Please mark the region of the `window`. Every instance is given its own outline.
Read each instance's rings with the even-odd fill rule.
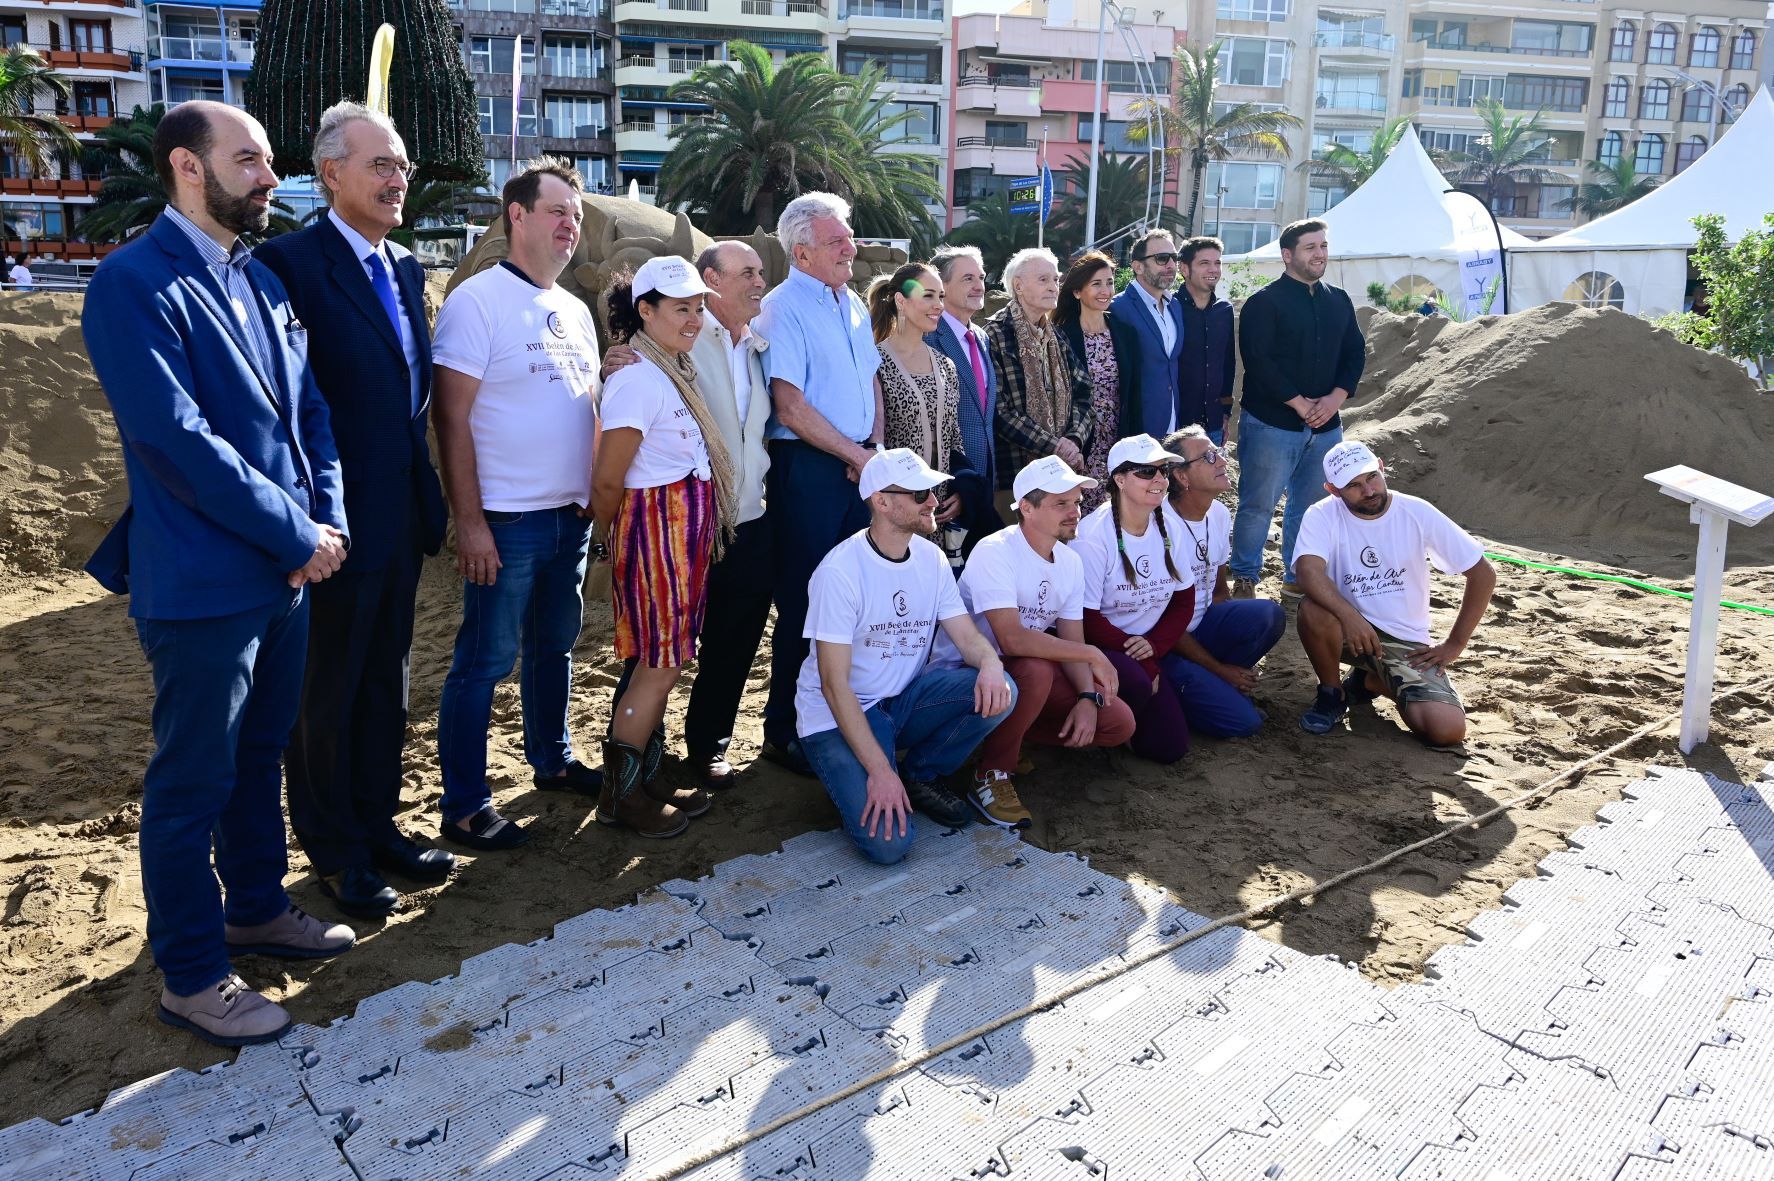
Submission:
[[[1457,71],[1425,69],[1404,71],[1404,97],[1420,97],[1423,106],[1454,106],[1460,77]]]
[[[855,49],[843,49],[840,55],[840,69],[844,74],[853,76],[860,75],[867,63],[873,61],[884,69],[888,80],[913,83],[935,83],[940,81],[941,75],[937,55],[929,51],[895,50],[866,51]]]
[[[546,34],[542,43],[546,72],[560,77],[593,78],[605,67],[606,45],[598,39],[588,36],[571,36],[559,34]]]
[[[1594,25],[1569,22],[1519,19],[1514,22],[1511,37],[1511,48],[1522,52],[1565,57],[1588,57],[1593,45]]]
[[[1366,152],[1372,143],[1373,132],[1366,130],[1343,129],[1314,130],[1311,143],[1311,154],[1318,157],[1333,144],[1338,144],[1357,152]]]
[[[1624,138],[1619,131],[1609,131],[1603,136],[1598,149],[1598,158],[1601,163],[1611,168],[1617,165],[1622,157],[1624,146]]]
[[[1558,217],[1571,211],[1568,202],[1574,201],[1577,191],[1577,186],[1570,184],[1542,184],[1539,188],[1539,217]]]
[[[1309,187],[1307,213],[1310,218],[1321,215],[1347,197],[1349,190],[1339,186],[1324,184],[1315,184]]]
[[[1508,79],[1506,92],[1503,97],[1503,105],[1509,109],[1534,111],[1542,108],[1555,112],[1580,113],[1584,111],[1587,100],[1588,80],[1583,78],[1511,75]]]
[[[1740,83],[1725,91],[1722,101],[1724,122],[1729,123],[1733,122],[1746,110],[1750,96],[1748,85]]]
[[[713,50],[700,45],[670,45],[668,49],[666,59],[662,64],[669,72],[679,74],[690,74],[706,62],[714,59]]]
[[[1656,65],[1675,65],[1679,37],[1674,27],[1668,24],[1659,24],[1651,33],[1648,42],[1646,57],[1646,63]]]
[[[1623,77],[1617,77],[1610,80],[1604,90],[1604,117],[1613,118],[1627,118],[1630,98],[1630,81]]]
[[[1689,137],[1677,145],[1674,163],[1674,173],[1679,174],[1696,161],[1704,154],[1708,146],[1707,139],[1698,135]]]
[[[1618,62],[1633,62],[1636,40],[1636,28],[1631,21],[1622,21],[1613,29],[1610,45],[1609,61]]]
[[[980,201],[995,195],[1008,192],[1012,177],[999,175],[988,169],[957,169],[954,182],[955,202],[956,206],[966,206],[975,201]]]
[[[1279,39],[1235,37],[1224,40],[1219,60],[1225,70],[1224,79],[1227,84],[1246,86],[1279,87],[1286,81],[1289,61],[1287,41]]]
[[[1500,76],[1464,75],[1459,78],[1455,105],[1459,107],[1472,107],[1482,100],[1491,99],[1501,101],[1506,99],[1508,84],[1514,80]]]
[[[1146,88],[1141,79],[1141,69],[1136,63],[1108,61],[1104,66],[1104,77],[1107,90],[1114,93],[1140,93]],[[1145,76],[1161,91],[1168,91],[1169,77],[1169,64],[1166,60],[1147,64]],[[1080,80],[1095,82],[1095,61],[1083,61],[1079,73]]]
[[[1710,124],[1713,120],[1714,105],[1712,91],[1707,88],[1691,85],[1683,91],[1681,114],[1681,119],[1685,122],[1696,122]]]
[[[986,121],[984,139],[991,145],[1028,146],[1027,126],[1023,123],[1003,121]]]
[[[1106,122],[1105,149],[1118,152],[1147,152],[1151,145],[1144,143],[1134,143],[1128,137],[1129,122],[1110,120]],[[1084,115],[1079,117],[1079,142],[1084,143],[1091,142],[1094,137],[1094,124],[1092,116]]]
[[[1753,69],[1757,40],[1755,31],[1746,29],[1738,33],[1732,41],[1730,68],[1734,70],[1748,70]]]
[[[1661,135],[1651,134],[1643,137],[1638,144],[1635,156],[1635,172],[1642,175],[1660,175],[1663,170],[1665,150],[1665,140]]]
[[[610,190],[610,161],[607,157],[582,154],[576,154],[569,157],[570,162],[578,169],[585,183],[588,192],[605,192]]]
[[[513,71],[513,52],[516,39],[511,37],[498,37],[476,36],[470,38],[469,65],[471,72],[509,76]],[[536,71],[536,46],[534,38],[524,38],[524,45],[522,73],[533,75]]]
[[[0,51],[16,45],[26,44],[26,25],[23,16],[0,16]]]
[[[1689,67],[1716,68],[1719,64],[1721,36],[1715,27],[1703,27],[1692,35],[1690,42]]]
[[[922,145],[938,145],[942,142],[940,138],[940,122],[937,104],[920,102],[887,102],[880,108],[883,119],[892,118],[904,112],[908,117],[887,132],[889,142]]]
[[[512,133],[511,118],[512,103],[510,96],[480,96],[478,100],[480,133],[484,135],[508,136]],[[522,136],[533,136],[537,134],[537,120],[536,101],[532,98],[522,98],[520,102],[518,134]]]
[[[92,53],[108,53],[112,51],[110,23],[108,20],[88,20],[70,19],[69,25],[72,48],[79,52]]]
[[[73,113],[83,117],[114,117],[116,113],[110,82],[101,82],[74,80],[72,84]]]
[[[1203,232],[1220,238],[1225,244],[1227,254],[1242,254],[1266,245],[1279,235],[1280,225],[1270,222],[1235,221],[1229,222],[1210,223]]]
[[[609,122],[607,105],[604,99],[588,95],[546,94],[544,98],[544,136],[566,139],[603,137],[608,134]]]
[[[1462,130],[1439,130],[1424,128],[1420,133],[1420,138],[1425,148],[1453,154],[1469,154],[1481,146],[1482,133]]]
[[[1217,16],[1221,19],[1261,21],[1274,23],[1285,21],[1289,13],[1289,0],[1217,0]]]
[[[1214,201],[1218,193],[1216,208],[1222,207],[1242,209],[1273,209],[1278,206],[1285,169],[1281,164],[1242,162],[1217,162],[1208,165],[1204,200]]]
[[[12,229],[8,236],[27,241],[38,239],[59,240],[65,238],[64,207],[58,203],[26,204],[8,203],[6,207],[6,218]]]
[[[1645,84],[1640,92],[1639,115],[1640,119],[1664,120],[1669,118],[1671,89],[1668,83],[1659,79],[1655,79]]]
[[[1563,295],[1563,299],[1590,308],[1611,307],[1622,310],[1624,303],[1624,288],[1617,278],[1605,272],[1592,271],[1582,274],[1568,286]]]

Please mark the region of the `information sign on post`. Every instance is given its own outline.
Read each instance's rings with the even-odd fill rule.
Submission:
[[[1014,214],[1031,213],[1038,212],[1042,206],[1042,181],[1040,177],[1016,178],[1010,182],[1008,197],[1010,212]]]
[[[1708,738],[1727,530],[1730,523],[1753,527],[1774,513],[1774,498],[1684,466],[1678,465],[1646,475],[1663,493],[1690,505],[1690,518],[1699,528],[1688,653],[1679,746],[1685,754]]]

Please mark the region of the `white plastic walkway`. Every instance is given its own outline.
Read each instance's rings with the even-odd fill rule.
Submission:
[[[623,910],[582,914],[534,945],[503,947],[465,962],[458,977],[391,989],[326,1029],[307,1027],[204,1073],[170,1072],[113,1093],[99,1109],[55,1125],[37,1119],[0,1132],[0,1175],[11,1181],[144,1178],[420,1181],[449,1178],[586,1180],[656,1178],[789,1114],[800,1117],[687,1173],[698,1181],[1259,1179],[1470,1178],[1479,1181],[1774,1178],[1774,816],[1762,794],[1686,771],[1654,771],[1472,926],[1470,942],[1437,953],[1425,983],[1385,992],[1334,960],[1305,956],[1229,927],[905,1071],[894,1067],[1207,921],[1066,855],[1045,853],[992,828],[929,832],[899,867],[864,865],[835,833],[807,834],[770,856],[737,858],[700,882],[671,882]],[[888,1075],[851,1098],[820,1106],[848,1085]]]

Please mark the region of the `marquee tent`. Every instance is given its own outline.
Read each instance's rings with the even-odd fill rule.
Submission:
[[[1358,302],[1369,283],[1379,281],[1393,294],[1423,296],[1439,292],[1453,298],[1464,297],[1473,311],[1482,305],[1485,291],[1498,272],[1499,231],[1480,200],[1463,192],[1447,192],[1452,187],[1430,160],[1413,128],[1409,128],[1372,177],[1321,217],[1327,224],[1332,258],[1325,278],[1352,293]],[[1260,273],[1279,275],[1282,269],[1279,244],[1272,243],[1242,256]],[[1501,244],[1511,251],[1530,244],[1526,237],[1502,227]],[[1503,301],[1497,298],[1493,310],[1503,311]],[[1512,292],[1509,306],[1519,306]]]
[[[1764,87],[1711,148],[1685,170],[1630,205],[1562,234],[1509,253],[1512,310],[1560,299],[1621,308],[1632,314],[1658,315],[1682,309],[1688,270],[1687,255],[1699,236],[1691,220],[1701,212],[1724,215],[1727,237],[1734,242],[1748,230],[1762,228],[1763,214],[1774,211],[1774,99]]]

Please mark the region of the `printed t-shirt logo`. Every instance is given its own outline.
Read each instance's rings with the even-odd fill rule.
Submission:
[[[1051,591],[1051,582],[1048,580],[1042,580],[1039,585],[1037,595],[1037,606],[1045,607]]]
[[[551,334],[560,339],[566,339],[567,333],[558,312],[550,311],[547,316],[546,325]]]
[[[1369,569],[1377,569],[1380,565],[1380,559],[1372,546],[1364,546],[1360,553],[1359,558],[1362,565]]]
[[[896,590],[892,597],[894,609],[897,616],[903,618],[909,613],[909,603],[904,590]]]
[[[1151,562],[1149,556],[1145,555],[1141,555],[1136,559],[1134,564],[1137,575],[1143,579],[1151,576]]]

